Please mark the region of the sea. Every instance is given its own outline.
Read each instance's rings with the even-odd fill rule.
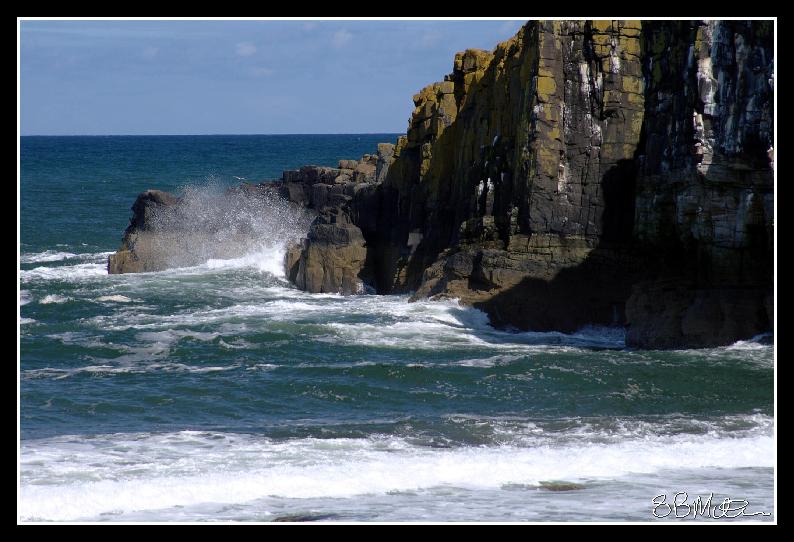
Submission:
[[[775,522],[774,338],[766,334],[720,348],[660,351],[627,348],[623,328],[584,328],[572,334],[495,329],[484,313],[449,300],[409,302],[409,296],[307,294],[286,281],[282,262],[286,243],[301,234],[286,208],[273,203],[256,211],[256,242],[225,258],[210,257],[199,265],[139,274],[107,275],[107,257],[118,248],[137,194],[152,187],[197,198],[246,182],[262,182],[305,164],[336,166],[337,160],[374,152],[378,142],[395,142],[399,134],[319,135],[21,137],[20,152],[18,522]]]

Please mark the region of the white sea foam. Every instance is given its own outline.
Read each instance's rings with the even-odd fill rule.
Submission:
[[[262,272],[266,272],[277,278],[285,278],[284,265],[284,257],[286,250],[285,245],[277,244],[277,245],[261,247],[254,251],[237,258],[225,259],[209,259],[204,266],[209,269],[230,269],[251,268],[256,269]]]
[[[22,442],[20,512],[23,520],[71,520],[99,518],[100,514],[162,509],[206,503],[243,503],[268,496],[298,499],[321,497],[345,498],[360,495],[449,487],[474,490],[497,489],[510,484],[537,485],[544,480],[562,480],[585,483],[671,469],[774,467],[774,442],[769,430],[733,437],[730,433],[698,435],[646,435],[597,443],[591,434],[586,441],[563,445],[467,447],[443,449],[416,446],[398,437],[373,437],[365,439],[299,439],[279,441],[248,435],[187,432],[160,434],[126,434],[83,437],[62,437]]]
[[[57,304],[64,303],[71,300],[71,298],[67,296],[63,296],[56,294],[49,294],[42,298],[39,302],[41,304]]]
[[[96,301],[103,302],[111,302],[124,303],[128,303],[132,301],[132,299],[126,296],[122,295],[106,295],[104,296],[96,297]]]
[[[466,359],[455,362],[454,365],[470,367],[491,367],[503,365],[507,365],[515,361],[523,358],[523,356],[517,355],[497,355],[486,358],[482,358]]]
[[[141,341],[166,343],[170,344],[184,338],[189,338],[201,341],[211,341],[220,336],[220,333],[214,332],[202,332],[190,330],[175,329],[156,332],[144,332],[136,334],[136,338]]]
[[[114,251],[103,251],[105,252],[79,254],[76,258],[95,262],[101,262],[105,263],[110,255],[114,254]]]
[[[774,367],[775,360],[772,354],[774,346],[772,334],[761,334],[750,339],[737,341],[730,346],[699,349],[692,349],[671,351],[669,355],[677,355],[682,361],[702,358],[707,358],[714,367],[739,364],[764,370]]]
[[[24,264],[31,263],[50,262],[61,261],[67,259],[76,257],[77,255],[73,253],[49,250],[39,253],[28,253],[20,255],[20,263]]]
[[[411,321],[407,322],[398,322],[390,325],[354,323],[350,324],[332,322],[326,325],[335,331],[335,335],[322,339],[331,342],[341,342],[376,347],[397,347],[409,349],[416,348],[420,349],[435,348],[456,348],[468,346],[489,346],[488,342],[474,334],[466,332],[446,324],[429,321]]]
[[[47,250],[39,253],[26,253],[20,255],[20,263],[24,264],[37,263],[44,263],[57,262],[67,260],[77,260],[88,261],[96,263],[104,261],[112,252],[84,253],[77,254],[69,252],[51,250]]]
[[[220,339],[218,344],[222,347],[229,350],[248,349],[255,347],[256,346],[242,339],[232,340],[227,342],[222,339]]]
[[[27,270],[20,270],[20,279],[22,283],[37,281],[77,281],[89,279],[107,275],[107,266],[103,263],[84,263],[74,265],[46,267],[42,266]]]
[[[21,290],[20,289],[19,298],[19,304],[20,306],[25,305],[31,302],[32,298],[31,294],[29,290],[23,290],[25,289]]]
[[[196,374],[234,370],[240,368],[241,364],[233,364],[225,366],[209,366],[189,365],[181,363],[167,362],[152,362],[140,363],[146,359],[151,359],[153,355],[136,357],[133,361],[130,356],[122,356],[113,360],[114,364],[90,365],[67,369],[50,367],[38,369],[25,370],[21,372],[21,379],[31,379],[46,378],[59,380],[87,374],[99,376],[106,375],[156,373],[196,373]]]
[[[507,352],[571,352],[586,348],[623,348],[623,329],[591,328],[572,334],[552,332],[506,332],[490,327],[487,315],[477,309],[462,306],[455,301],[424,301],[409,303],[406,296],[362,296],[314,295],[288,287],[247,285],[238,289],[224,285],[222,291],[211,293],[234,302],[219,307],[216,301],[204,307],[164,314],[138,310],[99,315],[86,319],[85,323],[98,329],[118,331],[131,329],[155,331],[209,325],[239,325],[242,318],[249,326],[240,334],[265,330],[270,322],[291,322],[313,326],[312,334],[318,341],[339,344],[351,344],[390,348],[427,349],[486,348]],[[217,267],[247,265],[244,259],[214,263]],[[162,284],[170,288],[174,274],[182,270],[171,270]],[[158,283],[148,279],[145,284],[148,291],[156,288]]]
[[[390,322],[364,323],[334,322],[331,316],[327,325],[334,333],[322,339],[328,342],[353,343],[376,347],[425,348],[439,349],[469,347],[485,347],[489,349],[535,351],[574,351],[580,348],[622,348],[624,344],[624,330],[617,328],[586,328],[574,334],[567,334],[556,332],[505,332],[492,327],[486,314],[479,310],[461,305],[456,301],[424,301],[408,303],[405,298],[394,297],[366,296],[357,299],[348,306],[340,306],[339,314],[366,314],[381,315],[391,318]]]
[[[36,322],[36,320],[31,318],[29,318],[21,317],[19,321],[20,325],[29,324]]]
[[[753,337],[748,340],[741,340],[727,347],[726,350],[760,350],[772,348],[773,333],[765,333]]]

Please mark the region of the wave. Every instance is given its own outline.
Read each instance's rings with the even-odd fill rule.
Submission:
[[[165,279],[181,276],[215,274],[233,270],[253,270],[270,275],[285,284],[284,257],[286,250],[286,244],[249,246],[249,252],[243,251],[242,255],[228,258],[219,258],[207,257],[202,263],[181,267],[174,267],[161,271],[120,275],[113,275],[112,280],[133,283],[144,279],[149,281],[153,277],[161,277]],[[79,258],[87,263],[63,265],[40,266],[30,269],[20,270],[20,283],[57,281],[81,283],[108,276],[107,269],[107,257],[114,252],[101,252],[83,255]],[[118,301],[122,296],[101,296],[98,301]],[[56,262],[56,260],[29,260],[33,262]]]
[[[327,342],[353,343],[377,348],[381,347],[419,349],[443,349],[465,347],[479,347],[492,349],[562,351],[574,351],[584,348],[603,348],[620,349],[625,346],[625,331],[621,328],[604,328],[588,327],[572,334],[556,332],[513,332],[496,329],[490,325],[488,316],[480,310],[462,305],[456,300],[407,302],[406,298],[373,296],[356,298],[355,305],[336,311],[340,317],[337,321],[330,317],[327,325],[334,333],[321,339]],[[382,315],[387,318],[374,323],[344,322],[344,316],[352,314],[369,314]]]
[[[256,266],[264,262],[263,270],[278,276],[283,275],[283,255],[287,245],[305,235],[314,216],[305,210],[292,205],[268,187],[250,187],[246,189],[229,189],[210,183],[205,185],[191,185],[181,188],[179,202],[172,206],[161,206],[153,209],[147,218],[147,232],[141,233],[136,242],[136,251],[143,257],[164,268],[181,268],[205,265],[211,269],[219,268]],[[276,253],[278,264],[270,263],[273,258],[262,258],[262,253]]]
[[[227,190],[219,185],[210,184],[185,186],[181,189],[179,205],[155,209],[149,219],[149,229],[157,233],[137,239],[138,250],[148,259],[178,274],[199,274],[237,269],[251,268],[284,280],[284,256],[287,245],[305,235],[314,216],[305,210],[297,208],[270,190]],[[62,263],[76,260],[85,262],[73,265],[41,266],[20,271],[21,282],[44,281],[62,281],[75,282],[107,275],[107,259],[113,252],[81,254],[56,250],[47,250],[42,252],[21,254],[20,260],[23,264],[46,263]]]
[[[38,253],[28,253],[20,255],[20,263],[24,264],[33,263],[49,262],[60,261],[76,257],[77,255],[73,253],[50,250]]]
[[[82,264],[59,266],[42,266],[27,270],[20,270],[20,281],[23,283],[38,281],[81,281],[94,279],[94,278],[107,275],[107,263],[84,263]]]
[[[131,363],[111,365],[91,365],[71,369],[49,368],[27,370],[20,376],[24,379],[47,378],[59,380],[82,374],[97,376],[123,374],[138,374],[159,372],[166,373],[193,373],[198,374],[216,372],[222,372],[239,368],[241,364],[235,364],[224,366],[195,366],[178,363],[169,362],[167,363],[151,363],[143,364]]]
[[[20,255],[20,263],[24,264],[57,262],[67,260],[79,260],[97,262],[105,260],[112,252],[86,253],[82,253],[78,254],[74,253],[52,250],[47,250],[37,253],[24,253]]]
[[[586,484],[601,480],[614,480],[626,476],[686,468],[703,469],[773,468],[774,444],[770,427],[763,424],[751,431],[698,434],[655,434],[646,430],[639,436],[627,433],[600,443],[591,430],[581,441],[558,445],[511,445],[441,449],[415,445],[403,437],[377,436],[360,439],[327,439],[305,438],[279,441],[253,435],[188,431],[160,434],[118,434],[22,441],[20,514],[23,520],[74,520],[98,518],[101,514],[163,509],[210,503],[244,503],[267,497],[298,499],[331,497],[340,498],[447,487],[470,490],[497,489],[512,485],[539,486],[546,480],[562,480]]]
[[[169,314],[156,314],[139,311],[105,314],[87,318],[84,323],[90,327],[113,331],[128,330],[165,330],[208,325],[240,324],[240,320],[251,323],[256,322],[259,330],[285,323],[309,326],[313,339],[325,343],[391,348],[447,350],[461,348],[482,348],[504,350],[571,352],[589,348],[623,349],[623,329],[605,328],[589,328],[573,334],[553,332],[507,332],[490,327],[487,315],[479,310],[449,300],[409,302],[407,296],[342,296],[334,294],[316,295],[285,286],[246,284],[239,287],[235,284],[205,282],[199,295],[220,296],[233,303],[221,307],[210,297],[207,305]],[[226,269],[238,266],[250,266],[250,262],[244,258],[211,265]],[[198,267],[164,272],[171,274],[201,273],[202,269]],[[147,279],[144,284],[149,291],[157,285]],[[242,334],[256,331],[247,329]]]
[[[205,267],[210,270],[241,269],[252,268],[264,273],[268,273],[274,277],[285,279],[284,259],[286,251],[286,246],[282,244],[277,245],[261,247],[240,257],[225,259],[210,259],[199,268]]]
[[[755,336],[747,340],[741,340],[725,348],[728,350],[752,350],[767,349],[773,346],[774,338],[772,333],[763,333]]]

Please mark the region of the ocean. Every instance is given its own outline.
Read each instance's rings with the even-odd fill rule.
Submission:
[[[408,296],[308,294],[286,282],[282,264],[286,240],[300,232],[285,232],[284,209],[261,209],[257,244],[228,259],[209,258],[202,265],[144,274],[107,275],[106,257],[118,248],[137,193],[152,187],[187,194],[211,194],[226,187],[280,177],[281,171],[307,164],[329,165],[375,151],[377,142],[395,142],[398,134],[367,135],[22,137],[20,191],[20,418],[18,518],[24,522],[299,521],[492,521],[774,521],[774,338],[761,336],[725,347],[699,350],[643,351],[626,348],[622,328],[585,328],[573,334],[494,330],[485,314],[452,301],[408,301]]]

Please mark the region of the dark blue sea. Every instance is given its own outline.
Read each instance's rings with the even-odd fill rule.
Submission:
[[[396,142],[397,134],[368,135],[21,137],[19,312],[20,447],[18,515],[22,521],[154,522],[159,521],[709,521],[774,520],[774,351],[772,336],[761,336],[725,347],[701,350],[637,351],[626,348],[622,328],[585,328],[573,334],[505,331],[492,328],[485,314],[452,301],[411,303],[406,296],[308,294],[285,281],[283,263],[285,242],[301,234],[285,207],[257,210],[257,246],[247,245],[227,258],[209,258],[199,265],[143,274],[107,275],[106,257],[118,248],[136,195],[151,187],[190,195],[211,194],[237,184],[279,178],[282,170],[308,164],[329,165],[375,151],[378,142]],[[694,511],[711,496],[708,515]]]

